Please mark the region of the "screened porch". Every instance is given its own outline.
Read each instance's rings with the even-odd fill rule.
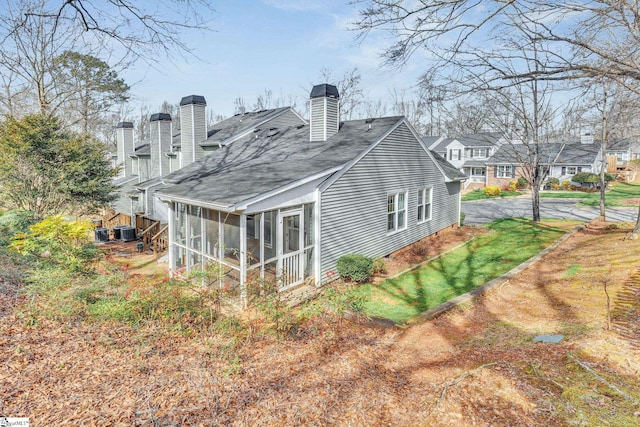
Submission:
[[[173,274],[189,275],[207,270],[211,266],[216,266],[217,276],[212,284],[238,293],[245,301],[249,287],[263,283],[275,284],[281,291],[309,282],[313,282],[314,274],[314,204],[309,204],[249,214],[241,213],[230,213],[176,202],[172,203],[170,227],[171,241],[170,263]]]

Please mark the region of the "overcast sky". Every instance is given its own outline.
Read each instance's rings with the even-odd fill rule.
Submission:
[[[193,47],[198,58],[178,59],[176,64],[160,63],[155,69],[141,63],[121,74],[132,86],[133,104],[145,104],[159,107],[164,100],[176,103],[184,96],[195,94],[204,96],[210,109],[219,114],[230,116],[234,111],[234,100],[238,97],[244,98],[248,107],[254,103],[257,95],[267,89],[272,90],[274,95],[287,98],[291,95],[303,98],[307,96],[313,84],[322,83],[320,76],[322,68],[330,68],[339,77],[347,70],[357,67],[362,77],[362,88],[368,98],[374,100],[388,97],[390,88],[404,89],[411,88],[422,71],[416,58],[400,72],[382,67],[379,53],[385,42],[381,35],[367,38],[360,45],[356,40],[356,33],[347,29],[357,16],[357,9],[347,0],[215,0],[214,5],[216,11],[210,25],[212,32],[191,32],[185,34],[185,41]]]

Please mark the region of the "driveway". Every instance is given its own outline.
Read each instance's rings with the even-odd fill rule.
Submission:
[[[465,214],[465,225],[481,225],[492,221],[496,219],[514,217],[532,217],[531,199],[527,196],[462,202],[462,210]],[[577,206],[579,199],[546,199],[540,198],[540,213],[542,218],[573,219],[585,221],[589,221],[599,216],[599,207]],[[606,210],[607,220],[617,222],[622,221],[635,222],[638,211],[638,207],[608,207]]]

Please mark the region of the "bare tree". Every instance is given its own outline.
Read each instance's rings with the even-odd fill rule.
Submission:
[[[326,82],[335,85],[338,89],[340,96],[340,111],[341,119],[346,120],[350,120],[357,117],[363,116],[359,110],[364,101],[363,91],[361,87],[361,75],[356,67],[345,71],[341,77],[336,77],[334,71],[328,68],[323,68],[320,73],[322,79]]]
[[[360,0],[360,16],[353,26],[363,38],[372,30],[381,30],[391,33],[393,41],[383,54],[390,64],[403,65],[416,51],[427,51],[439,64],[452,64],[474,51],[487,51],[487,43],[508,38],[515,26],[528,32],[530,38],[546,45],[548,55],[544,64],[517,77],[560,80],[588,77],[603,77],[615,81],[633,91],[640,91],[636,85],[629,84],[628,78],[640,81],[640,64],[637,59],[640,48],[640,33],[637,29],[640,13],[637,2],[630,0],[582,2],[541,0],[487,0],[480,3],[470,0],[452,0],[415,2],[407,0]]]
[[[152,2],[137,0],[110,0],[103,2],[92,0],[67,0],[60,2],[54,2],[43,0],[23,0],[19,2],[7,2],[6,8],[9,15],[0,26],[0,37],[5,38],[22,33],[24,29],[47,21],[51,40],[60,47],[67,48],[71,47],[60,45],[59,38],[62,33],[77,35],[84,34],[84,43],[104,49],[118,47],[127,57],[136,57],[152,63],[160,56],[175,54],[183,55],[191,52],[190,47],[182,40],[182,33],[186,30],[196,29],[200,31],[207,30],[208,13],[213,11],[209,0],[159,0]]]
[[[428,134],[429,125],[426,123],[427,113],[427,105],[422,96],[422,92],[416,91],[410,92],[406,89],[394,88],[390,90],[391,104],[391,110],[396,114],[401,115],[406,117],[419,134],[424,135]]]
[[[234,114],[245,114],[247,111],[245,100],[241,97],[237,97],[234,101]]]
[[[372,100],[364,102],[363,109],[364,115],[368,118],[373,118],[382,117],[386,115],[388,109],[386,103],[379,99],[374,101]]]
[[[543,174],[536,165],[544,135],[550,128],[545,117],[551,109],[549,97],[555,88],[550,85],[560,81],[570,86],[575,80],[596,78],[611,81],[636,93],[640,92],[637,84],[640,80],[640,64],[637,59],[640,48],[640,33],[637,29],[640,13],[636,2],[629,0],[588,2],[515,0],[511,1],[491,0],[480,3],[469,0],[449,0],[439,1],[370,0],[361,2],[360,18],[354,25],[363,38],[372,30],[388,31],[394,40],[383,54],[390,65],[403,66],[417,51],[426,52],[431,59],[433,68],[470,92],[490,90],[500,94],[507,88],[530,106],[529,113],[521,117],[525,141],[533,141],[533,160],[530,164],[534,221],[538,217],[536,205],[538,184]]]

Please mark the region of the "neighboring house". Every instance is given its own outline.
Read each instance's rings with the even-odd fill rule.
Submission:
[[[630,139],[616,139],[608,142],[606,151],[606,155],[610,163],[610,171],[614,171],[617,169],[623,169],[627,166],[629,161],[640,159],[640,143]],[[615,158],[614,162],[611,161]]]
[[[133,124],[129,122],[120,122],[117,127],[117,163],[122,166],[121,176],[113,182],[119,189],[119,197],[112,206],[115,211],[127,214],[132,218],[139,215],[158,220],[164,223],[168,220],[166,206],[154,198],[154,194],[162,185],[162,177],[206,156],[210,152],[217,150],[259,130],[307,123],[290,106],[236,115],[207,128],[206,123],[206,102],[204,96],[192,95],[183,98],[180,103],[181,132],[173,132],[171,115],[164,113],[153,114],[150,118],[150,137],[133,147]]]
[[[598,173],[601,163],[601,157],[598,144],[581,142],[577,141],[569,143],[542,143],[538,145],[539,164],[542,173],[546,174],[548,178],[557,178],[561,181],[570,180],[572,176],[579,172],[589,172]],[[531,167],[527,165],[532,163],[534,156],[531,152],[535,146],[521,143],[516,144],[503,144],[492,157],[486,161],[487,169],[486,185],[496,185],[502,188],[508,186],[510,182],[515,181],[520,177],[528,177],[531,172]]]
[[[586,143],[577,141],[564,144],[559,154],[555,160],[550,170],[549,177],[557,178],[560,182],[567,181],[571,181],[571,178],[577,173],[582,172],[599,173],[602,162],[602,157],[599,143]]]
[[[496,151],[500,147],[508,142],[502,133],[496,132],[480,132],[482,133],[464,135],[456,138],[445,138],[433,144],[431,149],[441,155],[453,165],[464,173],[468,178],[465,184],[465,188],[470,185],[475,184],[482,186],[486,184],[487,176],[487,169],[486,162]]]
[[[348,253],[357,253],[372,257],[382,257],[430,235],[459,224],[461,184],[465,176],[441,157],[431,152],[404,117],[391,117],[339,122],[339,94],[335,87],[327,84],[314,87],[311,93],[309,124],[273,126],[256,131],[163,178],[163,188],[156,194],[169,208],[169,260],[172,273],[199,271],[207,264],[220,265],[224,271],[224,285],[238,290],[245,296],[248,284],[264,280],[279,284],[280,291],[303,284],[320,285],[333,277],[338,257]]]

